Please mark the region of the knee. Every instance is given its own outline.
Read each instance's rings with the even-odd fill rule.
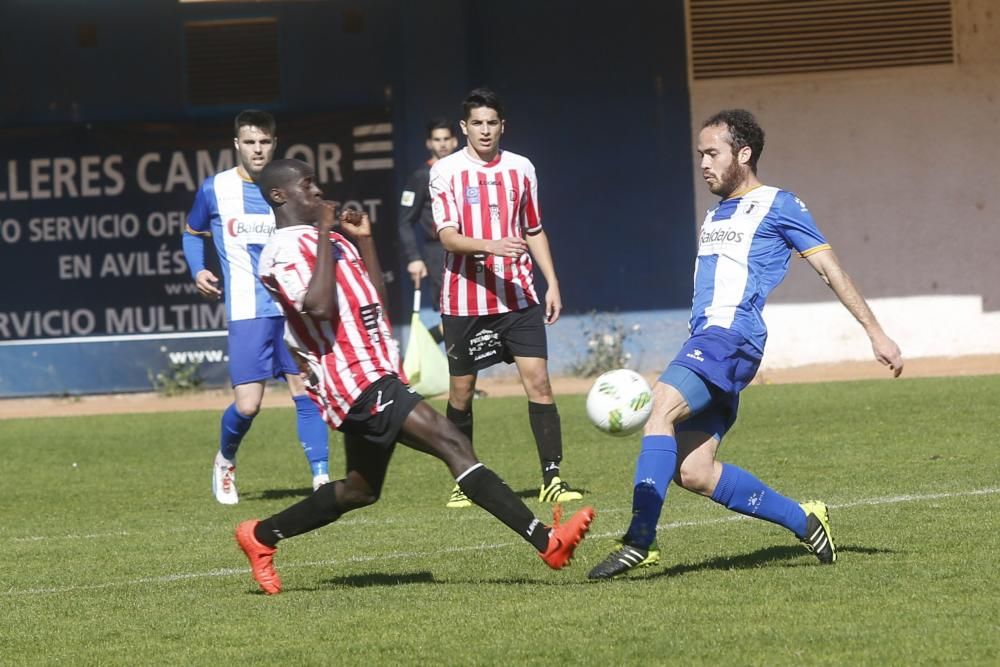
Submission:
[[[474,391],[474,384],[470,383],[462,382],[457,383],[453,381],[450,385],[448,403],[459,411],[465,412],[469,410],[473,399]]]
[[[260,407],[260,402],[251,398],[239,398],[235,400],[236,410],[243,416],[247,418],[254,418],[259,413]]]
[[[368,483],[358,474],[352,471],[348,475],[339,489],[340,493],[337,502],[345,511],[357,509],[371,505],[377,502],[380,497],[380,488],[375,488]]]
[[[554,403],[554,397],[549,376],[546,373],[539,376],[523,378],[523,382],[527,396],[532,402],[539,403]]]
[[[439,450],[442,454],[442,458],[449,462],[455,462],[460,464],[475,461],[475,457],[470,440],[455,426],[449,423],[449,427],[441,429],[440,436],[438,440]]]
[[[707,465],[697,461],[685,460],[680,465],[675,476],[675,482],[684,489],[705,496],[710,496],[714,489],[714,467],[711,463]]]

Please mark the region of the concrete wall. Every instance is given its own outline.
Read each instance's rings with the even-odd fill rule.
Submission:
[[[962,335],[980,339],[990,352],[1000,352],[1000,337],[989,311],[1000,311],[1000,205],[995,198],[1000,144],[1000,5],[990,0],[956,0],[953,4],[957,60],[956,64],[850,72],[691,81],[692,137],[696,137],[702,120],[721,108],[744,107],[754,112],[768,135],[758,172],[764,182],[796,192],[808,205],[844,265],[873,305],[889,334],[897,338],[909,356],[962,354],[967,345],[951,344],[930,321],[973,327]],[[830,301],[834,297],[806,263],[799,260],[769,302],[785,310],[768,318],[772,328],[771,345],[796,340],[786,326],[807,326],[807,311],[787,311],[786,304]],[[858,339],[838,337],[839,327],[810,326],[816,346],[843,351],[834,358],[857,358]],[[698,176],[695,157],[691,157],[698,221],[715,200]],[[799,363],[831,360],[825,352],[820,359],[803,347]],[[913,297],[974,297],[970,299],[894,300]],[[970,316],[980,298],[985,314]],[[845,312],[847,326],[859,329]],[[869,353],[862,335],[860,343],[864,355]]]

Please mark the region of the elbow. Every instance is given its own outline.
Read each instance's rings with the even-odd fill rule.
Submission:
[[[330,320],[336,312],[337,308],[336,302],[332,300],[325,302],[311,302],[307,301],[303,303],[303,312],[316,320]]]

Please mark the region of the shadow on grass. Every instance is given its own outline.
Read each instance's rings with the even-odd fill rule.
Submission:
[[[370,573],[349,575],[327,579],[321,582],[330,586],[360,588],[375,587],[382,587],[415,584],[437,583],[432,574],[425,571],[423,572],[401,573]]]
[[[633,576],[632,579],[648,579],[679,576],[691,572],[699,572],[709,570],[723,570],[754,569],[772,565],[787,567],[810,567],[818,564],[810,558],[801,562],[791,563],[809,555],[801,546],[788,546],[769,547],[745,554],[728,557],[711,558],[697,563],[682,563],[664,569],[656,568],[649,570],[645,576]],[[848,553],[871,555],[893,554],[893,550],[849,545],[844,545],[837,548],[838,556]]]
[[[258,492],[253,492],[241,494],[241,499],[254,500],[278,500],[290,498],[294,498],[301,499],[312,494],[314,490],[310,487],[302,487],[300,488],[274,489],[270,489]]]

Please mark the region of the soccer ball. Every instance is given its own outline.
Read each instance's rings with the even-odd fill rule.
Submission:
[[[652,407],[651,389],[643,377],[634,371],[626,369],[617,369],[605,373],[598,377],[587,395],[586,406],[588,416],[592,423],[600,430],[615,436],[625,436],[635,432],[643,426],[649,417]]]

